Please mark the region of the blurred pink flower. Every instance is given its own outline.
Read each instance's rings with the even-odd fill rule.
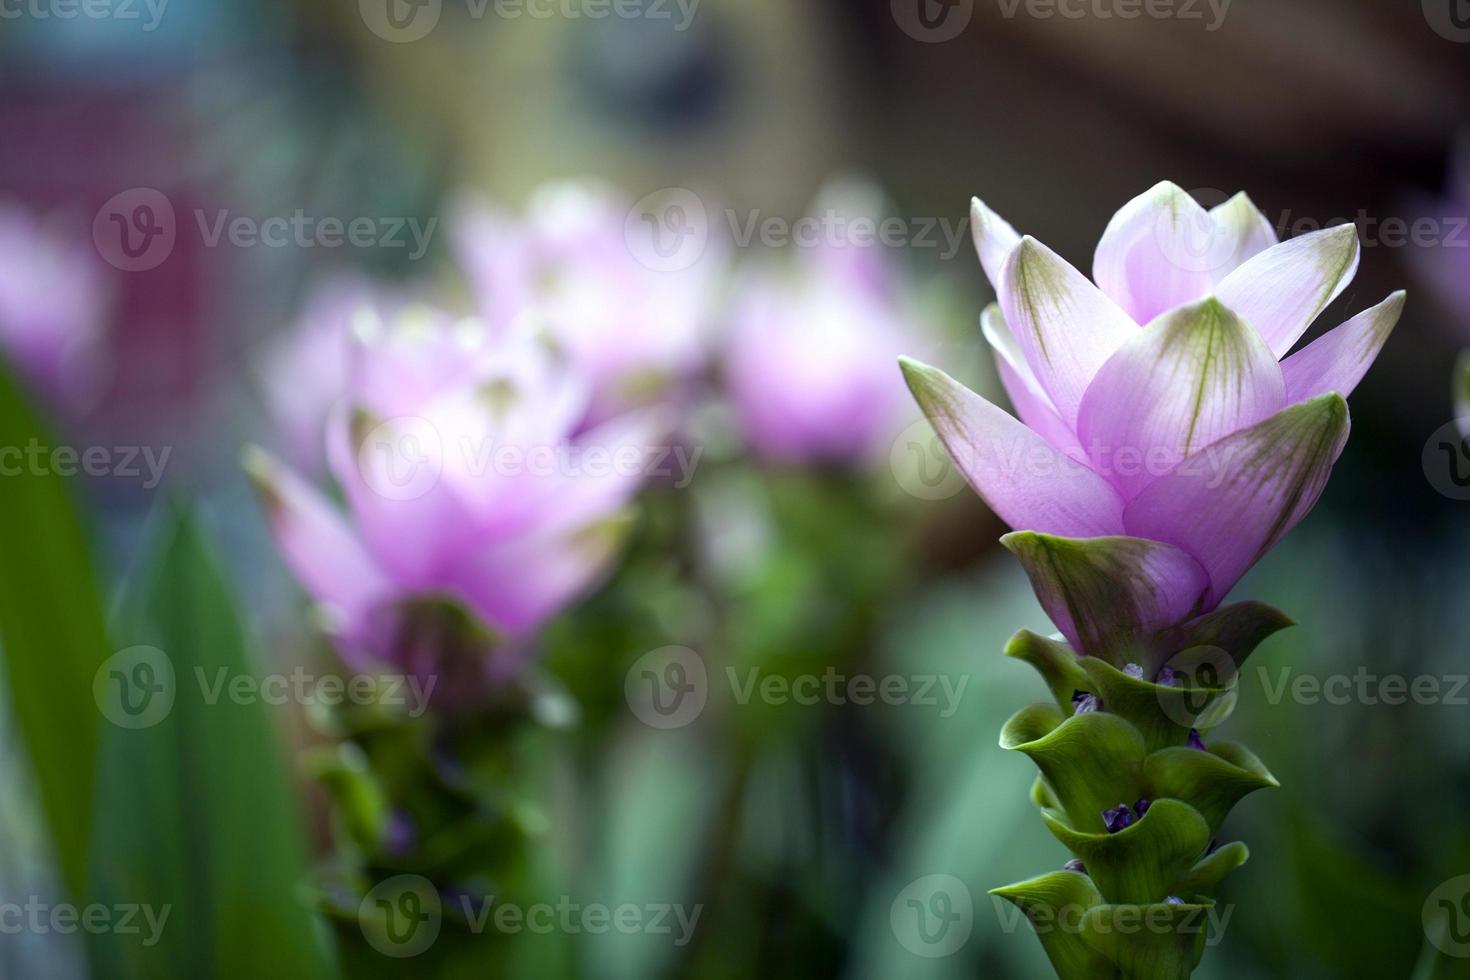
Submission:
[[[777,463],[868,463],[887,450],[905,422],[917,417],[894,362],[900,352],[913,349],[921,327],[903,293],[890,253],[882,244],[825,240],[797,250],[792,267],[751,266],[739,277],[732,302],[723,377],[745,439],[760,456]],[[845,219],[882,217],[876,193],[864,186],[846,183],[827,188],[812,211],[815,217],[829,211]]]
[[[522,639],[581,595],[607,570],[621,539],[627,509],[666,425],[656,410],[625,414],[575,436],[590,394],[586,383],[527,332],[492,337],[478,320],[459,320],[427,307],[407,306],[384,321],[359,312],[353,327],[345,396],[331,411],[326,438],[328,467],[346,502],[345,515],[315,488],[259,449],[250,451],[248,463],[285,562],[324,614],[347,657],[403,663],[404,645],[424,638],[405,635],[402,627],[439,599],[458,604],[498,637]]]
[[[550,338],[592,385],[588,423],[599,422],[624,409],[647,405],[679,394],[682,384],[706,368],[710,343],[709,330],[723,271],[720,247],[711,246],[687,268],[664,272],[641,263],[624,234],[632,204],[601,184],[571,181],[546,185],[534,194],[522,219],[480,201],[463,203],[451,228],[454,251],[485,320],[495,332],[510,330],[519,318],[532,317],[544,326]]]
[[[16,205],[0,204],[0,302],[0,346],[23,380],[53,405],[79,414],[93,407],[103,394],[107,366],[104,347],[106,319],[110,296],[104,268],[87,238],[69,235]]]
[[[370,286],[356,279],[332,279],[312,290],[297,321],[273,340],[260,361],[258,373],[267,413],[288,461],[315,478],[325,469],[325,426],[331,409],[342,396],[347,382],[351,324],[354,314],[374,315],[375,298]]]
[[[1109,224],[1095,252],[1094,283],[1033,237],[1023,238],[978,200],[972,213],[981,261],[1000,299],[982,321],[1019,421],[935,369],[907,360],[908,382],[961,470],[997,515],[1014,529],[1037,533],[1005,538],[1026,566],[1039,597],[1059,627],[1082,652],[1120,631],[1148,632],[1215,608],[1243,574],[1312,509],[1348,436],[1349,420],[1345,398],[1363,377],[1399,318],[1405,295],[1397,292],[1294,354],[1287,355],[1325,307],[1347,287],[1358,267],[1360,249],[1353,224],[1327,229],[1278,244],[1269,223],[1243,194],[1208,213],[1178,186],[1164,182],[1126,205]],[[1108,581],[1106,602],[1088,602],[1078,583]]]

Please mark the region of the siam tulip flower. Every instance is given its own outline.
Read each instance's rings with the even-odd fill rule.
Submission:
[[[16,205],[0,204],[0,253],[7,257],[0,271],[0,348],[22,377],[48,401],[76,412],[86,412],[101,397],[105,371],[103,344],[109,294],[101,263],[85,238],[67,236]]]
[[[891,255],[882,244],[827,239],[800,249],[790,270],[756,266],[745,271],[735,289],[724,368],[725,384],[747,442],[761,457],[784,464],[866,463],[886,451],[905,423],[915,419],[910,398],[892,369],[893,360],[913,338],[916,316],[906,301]],[[820,197],[813,215],[835,214],[847,219],[878,219],[877,194],[865,187],[845,183],[828,188]]]
[[[355,313],[372,316],[374,304],[383,302],[375,298],[369,286],[354,279],[334,279],[312,289],[296,322],[267,348],[258,370],[266,411],[288,461],[312,477],[323,475],[326,466],[324,432],[330,411],[346,389],[351,342],[350,326]]]
[[[1399,318],[1405,295],[1396,293],[1295,353],[1291,351],[1316,318],[1353,278],[1360,257],[1356,230],[1350,223],[1277,244],[1270,225],[1244,194],[1208,212],[1174,184],[1162,183],[1124,207],[1105,230],[1094,259],[1095,284],[1039,241],[1022,237],[978,200],[972,210],[977,247],[1000,300],[983,314],[982,325],[1019,420],[929,366],[905,360],[908,382],[963,473],[998,516],[1020,533],[1005,540],[1026,566],[1045,608],[1079,652],[1169,627],[1216,608],[1239,578],[1312,509],[1348,436],[1347,396],[1362,378]],[[1121,591],[1100,602],[1077,602],[1071,584],[1051,570],[1058,549],[1083,556]]]
[[[1244,843],[1214,844],[1221,823],[1240,798],[1279,783],[1249,749],[1202,735],[1233,705],[1235,671],[1261,640],[1290,622],[1258,602],[1219,607],[1239,578],[1311,510],[1349,434],[1346,397],[1362,378],[1398,319],[1405,297],[1396,293],[1293,354],[1299,339],[1357,271],[1360,247],[1351,224],[1278,243],[1270,225],[1243,194],[1208,212],[1177,187],[1164,182],[1127,205],[1110,222],[1095,252],[1092,279],[976,201],[972,213],[980,259],[1000,299],[981,319],[1018,419],[931,367],[905,359],[907,381],[963,474],[1014,532],[1001,539],[1022,561],[1042,604],[1067,642],[1020,631],[1006,649],[1041,672],[1056,702],[1023,708],[1005,724],[1000,745],[1027,754],[1042,772],[1031,793],[1051,833],[1088,869],[1085,876],[1064,870],[994,890],[1039,922],[1076,921],[1075,929],[1037,931],[1061,980],[1176,980],[1191,975],[1205,949],[1200,927],[1226,875],[1248,859]]]
[[[422,674],[469,667],[471,683],[513,668],[534,630],[593,586],[607,570],[663,421],[653,410],[626,415],[575,436],[590,397],[587,383],[558,360],[530,333],[493,338],[477,320],[461,321],[423,306],[395,310],[386,322],[369,314],[355,317],[345,394],[327,421],[327,465],[346,503],[345,513],[303,479],[259,449],[246,459],[285,563],[316,603],[345,658],[357,665],[379,660]]]
[[[514,330],[517,319],[532,314],[571,364],[591,382],[590,424],[629,408],[647,406],[675,394],[707,365],[710,342],[709,328],[723,266],[718,248],[710,248],[689,267],[668,272],[645,265],[630,247],[625,231],[632,203],[597,183],[568,181],[546,185],[533,195],[523,221],[482,202],[465,203],[452,227],[453,247],[483,318],[496,333]]]

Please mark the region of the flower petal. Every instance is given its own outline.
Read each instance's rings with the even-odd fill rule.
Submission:
[[[1209,299],[1166,312],[1127,343],[1103,366],[1084,397],[1079,414],[1078,435],[1096,470],[1107,475],[1127,501],[1154,479],[1174,469],[1191,453],[1229,434],[1263,420],[1287,404],[1281,368],[1255,330],[1216,300]]]
[[[1094,278],[1098,286],[1139,323],[1148,323],[1164,311],[1207,295],[1213,282],[1212,270],[1217,263],[1217,239],[1214,220],[1186,191],[1166,180],[1123,206],[1111,220],[1099,242],[1094,257]]]
[[[1283,361],[1281,367],[1285,378],[1288,403],[1294,403],[1331,391],[1347,397],[1365,375],[1400,318],[1406,298],[1404,291],[1398,291],[1376,306],[1357,315]]]
[[[1124,521],[1128,533],[1174,544],[1193,555],[1208,571],[1211,583],[1209,607],[1219,604],[1239,578],[1311,510],[1321,493],[1347,438],[1350,416],[1342,396],[1331,393],[1288,407],[1261,423],[1226,437],[1189,457],[1176,471],[1151,483],[1125,508]]]
[[[465,558],[446,574],[451,588],[480,617],[493,626],[512,635],[524,635],[557,614],[590,589],[606,574],[633,524],[630,515],[619,514],[569,533],[549,534],[540,531],[512,540],[498,542]]]
[[[1031,429],[937,369],[903,357],[899,360],[909,387],[963,475],[991,509],[1011,527],[1079,537],[1115,534],[1121,529],[1121,501],[1105,479],[1065,455]]]
[[[1150,634],[1179,624],[1197,613],[1210,583],[1200,563],[1180,549],[1160,542],[1122,536],[1073,539],[1022,531],[1004,536],[1001,541],[1023,564],[1044,610],[1077,651],[1121,664],[1142,659],[1139,651]]]
[[[1000,287],[1000,272],[1005,260],[1020,243],[1020,236],[1011,225],[976,197],[971,201],[971,226],[972,234],[982,266],[993,287],[998,291]]]
[[[1245,192],[1240,192],[1225,202],[1210,210],[1221,245],[1221,262],[1212,269],[1214,280],[1218,283],[1245,262],[1279,243],[1279,237],[1275,229]]]
[[[1356,273],[1360,257],[1356,225],[1346,224],[1301,236],[1265,250],[1224,278],[1214,290],[1218,298],[1259,332],[1278,359],[1285,356],[1324,308],[1344,290]]]
[[[998,286],[1001,307],[1026,360],[1068,426],[1075,426],[1079,402],[1097,370],[1121,345],[1138,333],[1138,325],[1083,275],[1046,246],[1027,235],[1004,262]]]
[[[1085,453],[1072,430],[1062,419],[1026,362],[997,304],[992,304],[983,311],[981,318],[982,332],[996,354],[996,367],[1003,385],[1020,420],[1070,457],[1084,463],[1088,462]]]
[[[320,493],[302,481],[262,449],[251,447],[246,452],[243,465],[261,499],[265,516],[285,562],[306,592],[329,612],[338,625],[348,629],[367,614],[374,603],[392,593],[391,583],[343,518]]]

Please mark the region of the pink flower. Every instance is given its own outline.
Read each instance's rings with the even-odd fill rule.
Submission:
[[[574,438],[590,397],[587,384],[527,332],[493,338],[477,320],[458,320],[428,307],[408,306],[385,322],[361,315],[355,319],[345,395],[327,422],[327,465],[346,502],[345,514],[310,485],[260,450],[251,450],[247,464],[264,502],[267,517],[287,565],[320,608],[347,657],[405,663],[431,632],[451,628],[426,610],[457,607],[502,638],[521,640],[596,584],[617,550],[630,500],[637,490],[665,424],[654,411],[623,415]]]
[[[880,244],[825,239],[799,250],[792,270],[769,266],[748,268],[735,286],[724,366],[724,382],[747,442],[761,457],[784,464],[865,463],[886,451],[906,421],[914,419],[911,401],[892,365],[895,357],[914,341],[916,319],[903,296],[889,251]],[[812,219],[828,212],[846,219],[880,217],[875,195],[870,189],[849,185],[831,188],[820,197]]]
[[[6,258],[0,266],[0,346],[22,377],[46,399],[78,413],[91,408],[101,396],[105,372],[103,341],[109,293],[101,262],[83,237],[66,235],[17,206],[0,204],[0,254]]]
[[[347,383],[351,324],[354,314],[374,315],[375,299],[369,286],[354,279],[339,279],[326,282],[312,291],[296,323],[272,342],[261,361],[259,375],[266,410],[289,462],[314,477],[322,474],[325,467],[325,425],[331,409],[341,397]]]
[[[1050,616],[1080,651],[1089,652],[1184,622],[1217,606],[1244,573],[1311,510],[1349,434],[1346,397],[1362,378],[1399,318],[1405,295],[1397,293],[1295,353],[1289,352],[1321,312],[1350,283],[1359,262],[1359,244],[1352,224],[1278,243],[1269,223],[1243,194],[1208,212],[1174,184],[1163,183],[1126,205],[1109,224],[1095,252],[1093,282],[1035,239],[1021,236],[978,200],[972,210],[980,259],[1000,298],[982,320],[1019,421],[934,368],[906,360],[908,382],[961,470],[997,515],[1018,532],[1002,540],[1021,558]]]
[[[523,221],[479,201],[463,206],[452,228],[456,256],[467,277],[481,314],[493,331],[509,330],[520,317],[531,316],[543,325],[551,339],[593,386],[588,420],[595,423],[629,407],[645,406],[677,393],[681,384],[704,369],[708,355],[711,311],[723,266],[718,249],[711,249],[688,269],[660,272],[641,263],[630,246],[624,232],[632,204],[605,187],[588,181],[547,184],[532,197]]]

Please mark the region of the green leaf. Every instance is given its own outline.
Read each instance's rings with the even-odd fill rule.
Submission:
[[[1192,616],[1209,586],[1204,571],[1197,562],[1179,549],[1157,541],[1125,536],[1070,538],[1025,531],[1004,535],[1000,542],[1021,560],[1041,604],[1060,631],[1073,641],[1079,653],[1103,658],[1116,665],[1150,660],[1148,640],[1155,634]]]
[[[1087,658],[1081,663],[1089,679],[1089,687],[1102,699],[1104,711],[1121,715],[1139,730],[1149,751],[1156,751],[1165,747],[1182,745],[1187,741],[1191,720],[1228,693],[1230,689],[1159,685],[1131,676],[1096,658]]]
[[[1062,711],[1069,714],[1072,710],[1072,694],[1078,690],[1091,691],[1092,687],[1081,663],[1082,659],[1065,642],[1041,636],[1028,630],[1020,630],[1008,642],[1004,651],[1005,655],[1028,663],[1042,675]]]
[[[1169,797],[1187,802],[1205,818],[1213,836],[1231,809],[1245,796],[1259,789],[1280,787],[1278,781],[1250,751],[1235,743],[1219,742],[1206,751],[1186,747],[1170,748],[1153,753],[1144,762],[1145,781],[1155,797]]]
[[[139,602],[129,604],[140,620],[127,626],[153,667],[152,678],[164,677],[171,665],[173,680],[138,702],[147,705],[140,727],[106,726],[102,740],[91,865],[93,899],[106,904],[129,903],[169,912],[160,939],[149,946],[137,936],[111,932],[92,937],[93,976],[109,978],[188,978],[225,975],[307,980],[332,975],[302,896],[306,868],[300,821],[275,726],[283,716],[256,697],[232,697],[229,684],[240,676],[258,680],[263,673],[252,657],[221,572],[189,518],[182,516],[167,534]],[[163,696],[162,712],[154,712],[150,699]]]
[[[1129,827],[1116,833],[1082,833],[1045,812],[1043,818],[1054,835],[1074,854],[1082,860],[1101,894],[1110,902],[1128,904],[1147,904],[1160,901],[1169,896],[1169,888],[1182,878],[1204,851],[1210,839],[1210,831],[1203,817],[1187,804],[1173,799],[1161,799],[1153,802],[1144,816]]]
[[[1244,843],[1236,841],[1222,846],[1212,854],[1201,859],[1172,889],[1171,894],[1186,900],[1214,899],[1223,880],[1228,874],[1245,864],[1251,854]]]
[[[1035,931],[1060,980],[1106,980],[1114,975],[1109,960],[1081,938],[1080,924],[1088,911],[1104,901],[1087,874],[1070,871],[1057,871],[1032,879],[992,890],[989,894],[1009,900],[1024,913]]]
[[[32,765],[41,806],[66,885],[75,897],[84,889],[100,716],[93,698],[93,678],[110,653],[102,611],[83,529],[64,478],[21,465],[15,474],[3,476],[6,498],[0,517],[0,642],[14,716]],[[54,445],[13,383],[0,372],[0,446],[20,448]]]
[[[1196,949],[1207,931],[1210,905],[1190,905],[1151,904],[1147,905],[1099,905],[1090,910],[1083,918],[1081,935],[1086,943],[1116,966],[1121,980],[1187,980],[1194,966]]]
[[[1102,811],[1119,805],[1121,793],[1129,804],[1139,797],[1142,785],[1141,768],[1145,752],[1143,738],[1133,726],[1119,716],[1102,712],[1090,712],[1062,720],[1060,710],[1050,705],[1034,705],[1015,713],[1002,730],[1001,747],[1022,752],[1036,763],[1073,826],[1088,831],[1104,831]]]
[[[1209,647],[1221,649],[1228,653],[1238,670],[1264,639],[1296,623],[1281,611],[1267,604],[1255,601],[1246,601],[1225,606],[1161,635],[1157,641],[1168,657],[1175,652],[1195,647]]]

